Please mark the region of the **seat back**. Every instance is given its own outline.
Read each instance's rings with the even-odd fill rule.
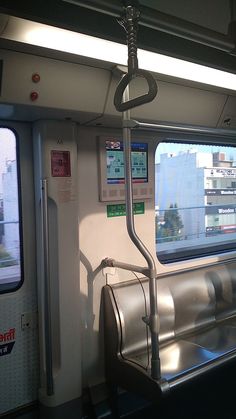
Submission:
[[[236,267],[234,262],[224,265],[219,265],[177,273],[163,277],[157,280],[158,302],[158,311],[160,318],[160,324],[159,339],[160,345],[164,345],[183,335],[192,333],[194,334],[205,328],[213,327],[216,321],[222,320],[236,314]],[[109,286],[111,291],[110,294],[114,300],[113,306],[117,312],[115,318],[119,320],[120,336],[119,350],[124,357],[129,357],[130,354],[136,355],[145,351],[150,344],[150,332],[147,339],[147,327],[143,319],[146,315],[146,306],[149,311],[149,283],[147,277],[139,280],[133,280],[116,284]]]

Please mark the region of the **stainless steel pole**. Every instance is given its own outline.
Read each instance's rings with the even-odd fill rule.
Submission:
[[[151,375],[153,379],[157,380],[161,378],[160,368],[159,347],[158,335],[159,327],[159,322],[157,304],[157,295],[156,272],[155,264],[152,256],[146,247],[139,238],[136,233],[134,224],[133,207],[132,173],[131,150],[131,128],[125,126],[126,122],[130,120],[130,110],[123,112],[123,136],[124,154],[125,182],[126,186],[125,190],[126,208],[126,220],[127,230],[130,238],[146,260],[149,268],[149,283],[150,305],[149,325],[151,336]],[[124,93],[124,100],[125,102],[129,100],[129,87],[128,85]]]
[[[50,396],[54,394],[53,377],[52,343],[51,322],[50,286],[50,278],[49,255],[49,232],[48,209],[48,203],[47,180],[43,178],[41,186],[41,194],[42,216],[42,232],[43,240],[42,238],[43,252],[44,278],[44,328],[45,350],[46,381],[46,387],[47,395]]]

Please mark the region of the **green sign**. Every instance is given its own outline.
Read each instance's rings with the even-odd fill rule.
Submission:
[[[107,205],[107,217],[114,217],[121,216],[125,216],[126,214],[125,204],[114,204],[110,205]],[[145,207],[144,202],[135,203],[133,205],[133,211],[134,215],[143,214],[144,214],[145,210]]]

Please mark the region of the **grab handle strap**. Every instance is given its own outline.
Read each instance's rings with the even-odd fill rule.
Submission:
[[[125,74],[119,83],[115,92],[114,99],[114,104],[117,111],[122,112],[147,103],[151,102],[156,96],[158,91],[156,82],[153,76],[147,71],[139,69],[136,69],[135,73],[131,74],[129,73]],[[147,81],[148,87],[148,93],[125,102],[122,102],[123,98],[124,91],[131,81],[133,79],[137,77],[143,77]]]
[[[125,13],[118,21],[121,26],[125,29],[127,35],[128,57],[128,73],[123,76],[117,87],[114,97],[114,104],[117,111],[123,112],[138,106],[151,102],[155,97],[157,93],[157,87],[155,79],[149,72],[138,68],[137,47],[137,42],[138,22],[140,15],[140,13],[137,0],[123,0]],[[127,101],[123,103],[123,95],[130,82],[137,77],[141,77],[145,79],[148,85],[148,93]]]

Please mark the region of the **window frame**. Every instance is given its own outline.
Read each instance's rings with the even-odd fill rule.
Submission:
[[[16,156],[16,169],[17,177],[18,199],[18,212],[19,222],[18,226],[19,236],[19,244],[20,266],[20,279],[17,283],[13,282],[13,284],[17,284],[14,286],[9,286],[9,283],[5,284],[0,284],[0,295],[15,292],[21,288],[24,283],[24,259],[23,255],[24,255],[23,232],[22,206],[22,190],[21,173],[20,150],[20,141],[18,132],[15,128],[8,125],[4,125],[0,123],[0,129],[6,129],[10,131],[14,134],[15,138]]]
[[[218,244],[210,246],[205,245],[205,252],[197,249],[187,249],[178,251],[174,250],[170,253],[166,252],[165,256],[160,257],[157,250],[156,233],[156,221],[155,224],[155,250],[157,261],[164,267],[172,266],[174,264],[186,262],[187,264],[190,262],[194,265],[198,263],[201,259],[201,264],[210,263],[210,258],[212,257],[219,256],[221,260],[231,259],[236,256],[236,241],[235,243],[235,247],[232,247],[232,243],[226,244]],[[163,135],[157,134],[156,139],[155,156],[159,145],[163,143],[168,144],[180,144],[192,146],[200,145],[226,147],[236,148],[236,144],[232,139],[222,136],[213,137],[214,135],[207,136],[206,134],[196,133],[181,133],[177,131],[170,134]],[[155,170],[154,181],[155,184],[154,189],[155,190],[154,197],[154,205],[156,205],[156,172]],[[206,251],[206,247],[211,250]],[[236,140],[236,134],[235,136],[235,142]]]

